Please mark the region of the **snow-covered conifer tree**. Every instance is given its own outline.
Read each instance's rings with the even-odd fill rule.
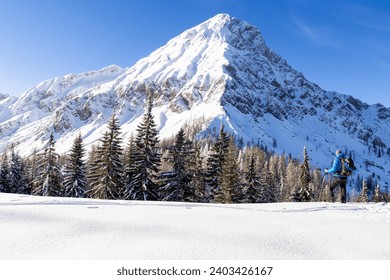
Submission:
[[[123,191],[124,174],[123,157],[123,149],[121,145],[122,139],[120,136],[120,129],[117,118],[113,115],[108,124],[107,130],[100,142],[100,144],[96,149],[87,177],[89,184],[87,192],[88,197],[100,199],[116,199],[120,198]]]
[[[158,134],[152,113],[153,103],[153,97],[150,92],[148,95],[147,107],[140,124],[137,126],[137,133],[135,141],[135,149],[132,158],[133,161],[131,171],[134,175],[128,183],[126,187],[124,195],[126,199],[149,200],[157,200],[159,199],[156,181],[157,181],[157,175],[161,157],[158,151]]]
[[[230,203],[239,202],[243,200],[243,193],[240,187],[239,175],[238,170],[237,153],[233,137],[229,137],[229,142],[224,160],[222,164],[221,170],[220,185],[220,192],[215,195],[214,201],[218,203]]]
[[[124,160],[124,168],[125,172],[124,177],[124,189],[123,198],[128,199],[129,199],[127,191],[127,186],[130,184],[137,172],[135,165],[136,158],[136,147],[133,134],[131,134],[125,151]]]
[[[171,170],[161,173],[159,177],[161,186],[160,193],[160,197],[164,200],[192,202],[195,198],[195,190],[191,183],[193,176],[194,170],[191,170],[191,164],[194,160],[194,150],[192,146],[192,141],[186,141],[184,130],[181,128],[176,137],[174,145],[167,148],[169,156],[165,160],[172,166]]]
[[[30,194],[30,191],[28,187],[27,175],[27,171],[26,166],[23,160],[17,152],[16,153],[14,149],[13,148],[11,152],[10,169],[10,184],[11,192],[15,193],[24,194]]]
[[[284,153],[280,156],[278,164],[279,183],[279,200],[277,201],[283,201],[284,199],[284,195],[286,187],[286,179],[287,169],[286,156]]]
[[[298,172],[297,165],[290,157],[288,160],[284,181],[283,188],[280,195],[281,197],[281,201],[286,202],[291,200],[291,196],[295,189],[298,184],[297,175]]]
[[[58,162],[59,156],[55,151],[55,143],[53,134],[51,134],[46,148],[44,154],[40,156],[37,163],[38,176],[39,177],[35,178],[34,188],[32,191],[32,195],[51,196],[63,196],[61,167]]]
[[[251,151],[248,169],[245,173],[244,176],[245,201],[247,203],[259,203],[261,200],[261,186],[259,176],[256,167],[256,162],[255,160],[253,148],[252,147]]]
[[[380,188],[379,184],[377,184],[374,190],[374,193],[372,197],[372,201],[376,203],[382,202],[383,200],[383,196],[380,190]]]
[[[36,148],[34,148],[32,153],[26,160],[26,169],[27,177],[26,175],[27,181],[27,192],[31,195],[33,188],[34,190],[37,183],[36,179],[39,175],[38,168],[38,160],[40,156],[38,153]]]
[[[269,168],[269,163],[270,162],[266,161],[261,171],[260,179],[260,183],[261,187],[260,190],[261,202],[266,203],[272,203],[277,202],[279,193],[278,192],[279,188],[276,186],[271,172]]]
[[[269,159],[269,171],[273,181],[274,185],[278,187],[276,188],[280,188],[280,178],[282,175],[283,174],[279,174],[279,155],[275,154],[273,154]]]
[[[201,154],[201,147],[200,143],[196,142],[194,146],[194,161],[190,163],[192,165],[191,169],[193,170],[193,177],[191,182],[193,187],[195,191],[195,202],[205,202],[206,193],[205,192],[206,188],[205,187],[205,172],[203,166],[203,158]]]
[[[84,197],[85,192],[87,187],[86,178],[86,168],[84,159],[85,153],[84,147],[82,141],[81,134],[78,134],[75,139],[72,147],[67,158],[64,169],[64,181],[63,183],[65,192],[65,196],[70,197]]]
[[[310,174],[309,159],[306,147],[304,147],[304,151],[303,152],[304,156],[304,160],[300,167],[300,184],[293,195],[292,200],[298,202],[305,202],[312,201],[313,197],[313,188],[312,179]]]
[[[357,202],[369,202],[368,191],[367,184],[365,180],[362,180],[362,188],[360,194],[358,195]]]
[[[206,200],[209,202],[214,202],[215,197],[220,191],[221,185],[222,167],[228,150],[229,142],[229,138],[224,130],[224,125],[222,124],[220,129],[218,138],[214,144],[210,152],[209,151],[209,156],[207,160],[207,168],[205,176],[206,176],[207,194]]]
[[[2,156],[0,168],[0,192],[4,192],[7,193],[11,192],[10,172],[8,157],[6,152],[4,152]]]

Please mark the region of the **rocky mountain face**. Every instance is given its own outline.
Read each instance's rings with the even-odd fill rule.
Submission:
[[[156,106],[153,111],[162,138],[173,136],[181,127],[197,123],[200,128],[199,137],[218,129],[222,122],[230,132],[240,136],[244,143],[264,145],[279,153],[285,152],[300,158],[305,145],[314,165],[321,167],[329,167],[335,149],[341,149],[352,154],[363,176],[375,173],[385,184],[390,181],[390,135],[387,130],[390,126],[390,109],[379,104],[369,105],[351,96],[324,90],[309,81],[299,72],[291,68],[286,61],[267,46],[259,30],[250,24],[225,14],[220,14],[184,32],[131,67],[125,69],[112,65],[97,71],[67,75],[45,81],[23,93],[18,99],[12,100],[4,95],[0,95],[0,151],[12,142],[21,153],[28,154],[35,148],[42,149],[52,131],[56,137],[58,152],[67,152],[76,136],[80,131],[87,146],[97,142],[105,129],[107,121],[112,114],[119,116],[125,140],[134,131],[143,113],[147,86],[154,92]]]

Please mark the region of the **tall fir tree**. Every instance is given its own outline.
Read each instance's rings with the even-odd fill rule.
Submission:
[[[295,162],[290,158],[288,158],[288,162],[287,164],[285,176],[283,179],[283,187],[280,194],[280,201],[282,202],[286,202],[291,201],[291,197],[296,187],[297,183],[297,168]]]
[[[382,202],[383,200],[383,195],[381,191],[380,190],[380,186],[381,185],[377,184],[374,190],[374,193],[372,197],[372,201],[376,203]]]
[[[360,193],[357,198],[357,202],[364,203],[369,202],[368,191],[367,184],[365,180],[362,180],[362,188]]]
[[[0,192],[8,193],[11,192],[10,172],[9,163],[8,159],[7,152],[5,151],[2,156],[1,160],[0,171]]]
[[[193,170],[192,187],[194,188],[195,192],[195,198],[194,202],[206,202],[205,200],[206,196],[205,179],[205,173],[203,165],[203,160],[204,158],[201,153],[201,145],[199,142],[195,142],[194,147],[194,161],[191,162],[192,165],[191,169]]]
[[[61,168],[58,162],[59,156],[55,151],[55,143],[53,134],[51,133],[47,146],[44,153],[39,158],[37,163],[38,177],[34,181],[34,188],[32,191],[32,195],[51,196],[63,196],[62,179]]]
[[[257,203],[261,202],[261,185],[256,166],[256,161],[253,149],[252,147],[251,151],[248,169],[245,173],[244,176],[245,202],[250,203]]]
[[[75,139],[65,164],[64,171],[64,179],[63,183],[65,192],[65,196],[70,197],[84,197],[87,188],[86,175],[86,167],[84,159],[85,154],[85,150],[82,141],[81,134],[78,134]]]
[[[124,195],[126,199],[145,200],[158,200],[159,198],[158,194],[157,175],[159,169],[161,157],[158,151],[158,134],[152,113],[153,105],[153,96],[151,92],[148,92],[148,97],[146,110],[140,123],[137,128],[137,133],[135,141],[135,148],[131,157],[132,159],[132,165],[130,170],[134,175],[127,184]]]
[[[180,129],[175,139],[175,144],[167,148],[169,156],[165,159],[171,167],[171,170],[161,173],[159,177],[161,186],[160,196],[163,200],[178,201],[193,202],[195,199],[195,190],[192,185],[192,181],[194,172],[191,168],[193,166],[194,156],[193,141],[186,141],[184,130]]]
[[[136,174],[135,162],[136,152],[136,147],[133,134],[131,134],[125,151],[124,162],[124,168],[125,172],[124,177],[124,189],[123,198],[128,199],[130,198],[126,196],[127,194],[127,186],[129,185],[133,178]]]
[[[242,192],[240,186],[237,157],[237,153],[233,137],[229,137],[229,142],[224,160],[221,167],[220,186],[220,192],[215,195],[214,202],[221,203],[229,203],[242,202],[243,198]]]
[[[304,160],[300,167],[300,185],[295,192],[292,199],[297,202],[308,202],[313,200],[314,192],[313,194],[313,189],[312,178],[310,172],[309,162],[309,158],[306,147],[305,146],[303,151],[304,159]]]
[[[31,191],[28,186],[27,173],[27,169],[25,163],[19,154],[18,154],[13,148],[11,152],[10,169],[10,184],[11,192],[15,193],[24,194],[29,194],[32,192]]]
[[[272,176],[272,172],[270,171],[269,162],[270,161],[266,161],[261,171],[260,180],[261,189],[260,190],[261,202],[264,203],[272,203],[277,202],[278,196],[278,188],[275,184],[275,180]]]
[[[270,176],[272,177],[273,185],[276,186],[280,191],[280,185],[282,174],[279,173],[279,159],[280,159],[279,155],[275,154],[272,154],[268,161]]]
[[[278,175],[279,183],[278,181],[279,189],[279,201],[281,201],[283,196],[283,193],[285,188],[287,167],[286,160],[286,155],[283,153],[280,157],[279,155],[278,166],[278,171],[279,177]]]
[[[36,148],[34,148],[32,153],[26,160],[27,178],[27,191],[31,194],[32,192],[35,188],[37,182],[36,178],[39,176],[38,167],[38,161],[39,156]]]
[[[120,127],[117,119],[113,114],[108,124],[107,130],[100,142],[100,144],[96,149],[87,178],[89,184],[87,192],[86,191],[88,197],[102,199],[120,199],[123,193],[124,180],[123,149],[121,145],[122,139],[120,136]]]
[[[228,149],[229,145],[229,138],[226,133],[224,129],[223,123],[220,128],[219,135],[212,148],[210,152],[209,151],[209,156],[207,160],[207,167],[205,176],[206,182],[206,202],[214,202],[215,197],[221,190],[221,185],[222,167],[224,163]]]

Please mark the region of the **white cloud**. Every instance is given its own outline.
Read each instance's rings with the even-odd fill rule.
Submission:
[[[339,48],[340,46],[338,42],[333,34],[331,26],[317,26],[312,24],[308,24],[301,19],[295,16],[292,16],[291,19],[294,24],[298,29],[301,34],[308,39],[313,43],[317,45],[322,46],[334,48]]]

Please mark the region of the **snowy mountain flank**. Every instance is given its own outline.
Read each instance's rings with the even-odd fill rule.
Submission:
[[[12,143],[21,154],[30,154],[34,148],[40,150],[45,146],[52,131],[57,141],[56,147],[59,153],[68,151],[76,135],[80,132],[87,147],[94,143],[102,136],[111,115],[118,115],[125,140],[134,132],[144,111],[147,87],[153,89],[156,104],[153,111],[161,139],[173,136],[182,127],[200,123],[201,130],[197,138],[218,130],[222,122],[228,131],[242,138],[244,144],[260,144],[278,153],[285,153],[301,158],[303,147],[306,146],[313,166],[328,167],[337,148],[352,153],[361,175],[366,176],[374,174],[379,178],[382,186],[390,183],[390,135],[387,130],[390,126],[390,109],[379,104],[369,105],[351,96],[324,90],[304,77],[302,73],[295,70],[280,56],[268,48],[258,28],[227,14],[219,14],[214,17],[184,32],[131,67],[125,69],[112,65],[97,71],[66,75],[45,81],[29,89],[18,98],[13,99],[5,95],[0,95],[0,152]]]

